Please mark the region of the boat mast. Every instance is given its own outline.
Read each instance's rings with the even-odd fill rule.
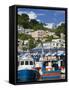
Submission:
[[[41,61],[43,61],[43,57],[44,53],[43,44],[41,40],[41,46],[42,50],[41,57]]]

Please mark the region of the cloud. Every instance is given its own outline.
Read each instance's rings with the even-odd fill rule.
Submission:
[[[40,24],[41,21],[38,19],[37,20]]]
[[[54,23],[45,23],[47,24],[43,26],[46,28],[52,29],[54,27]]]
[[[36,19],[37,17],[37,15],[32,11],[31,10],[28,14],[29,18],[32,19]]]
[[[32,11],[28,12],[24,11],[18,11],[18,13],[19,15],[26,14],[28,15],[30,19],[36,19],[37,17],[36,13],[35,13]]]
[[[28,13],[24,11],[18,11],[18,13],[19,15],[26,14]]]
[[[62,23],[66,23],[63,21],[62,21],[57,24],[57,28],[59,25],[60,27]]]

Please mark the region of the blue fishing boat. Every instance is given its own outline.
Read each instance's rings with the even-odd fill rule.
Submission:
[[[22,57],[19,57],[18,62],[18,81],[21,82],[34,81],[36,81],[38,79],[39,75],[38,71],[34,68],[34,62],[29,53],[28,54],[26,53],[27,54]]]

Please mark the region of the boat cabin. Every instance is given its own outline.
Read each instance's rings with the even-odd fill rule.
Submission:
[[[25,57],[27,58],[20,58],[20,60],[18,60],[18,70],[28,69],[32,69],[34,66],[34,60],[33,62],[32,58],[29,58]]]

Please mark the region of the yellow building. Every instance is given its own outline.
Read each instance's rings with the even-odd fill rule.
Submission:
[[[35,37],[35,40],[42,39],[45,37],[46,37],[46,32],[43,30],[38,30],[34,32],[31,33],[33,34],[31,34],[34,39]]]

